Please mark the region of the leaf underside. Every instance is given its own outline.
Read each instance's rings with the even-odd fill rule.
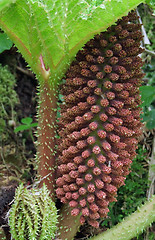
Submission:
[[[25,58],[32,70],[37,74],[38,78],[44,78],[40,63],[39,57],[43,56],[45,67],[44,71],[50,68],[51,77],[49,78],[55,83],[63,76],[72,60],[73,60],[76,54],[88,40],[96,34],[106,30],[111,25],[115,23],[120,18],[125,15],[131,10],[144,1],[142,0],[113,0],[111,1],[107,0],[103,1],[99,0],[98,1],[82,0],[66,0],[62,1],[58,0],[17,0],[16,2],[2,11],[0,15],[0,26],[8,35],[16,45]]]

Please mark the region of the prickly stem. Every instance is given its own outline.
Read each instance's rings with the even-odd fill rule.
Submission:
[[[70,240],[74,239],[74,237],[79,229],[80,225],[81,225],[79,219],[80,221],[80,214],[76,216],[72,216],[71,213],[69,205],[68,206],[67,204],[62,207],[60,214],[58,218],[58,239],[65,240]]]
[[[50,191],[52,197],[54,201],[55,176],[55,169],[56,165],[55,160],[55,150],[56,142],[55,144],[56,128],[56,119],[57,99],[56,88],[55,88],[48,83],[48,81],[46,81],[40,85],[39,105],[38,116],[38,130],[37,135],[38,133],[37,150],[38,170],[38,174],[41,179],[40,184],[40,188],[44,182]]]

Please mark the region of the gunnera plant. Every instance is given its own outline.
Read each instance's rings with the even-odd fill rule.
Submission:
[[[141,109],[139,105],[141,102],[139,93],[139,89],[144,75],[140,69],[143,64],[141,59],[138,55],[144,50],[139,46],[143,36],[140,31],[141,25],[137,23],[138,18],[134,10],[106,30],[99,34],[85,44],[84,48],[78,52],[76,59],[71,65],[66,74],[65,82],[61,87],[61,92],[64,96],[64,101],[61,107],[61,116],[59,120],[59,133],[60,137],[58,151],[58,169],[57,174],[58,178],[56,182],[57,186],[56,195],[64,203],[68,203],[71,208],[71,215],[76,216],[81,214],[80,223],[84,224],[85,220],[94,227],[99,227],[98,219],[106,217],[109,211],[108,206],[110,202],[116,201],[116,197],[118,188],[123,185],[126,177],[129,173],[130,165],[136,154],[138,139],[141,133],[141,126],[140,117]]]
[[[111,1],[105,0],[94,1],[68,0],[63,1],[55,0],[2,0],[4,6],[0,5],[0,24],[2,28],[14,42],[37,77],[39,82],[39,98],[37,142],[37,163],[40,187],[45,183],[50,192],[51,199],[55,202],[55,190],[58,197],[64,205],[60,212],[57,237],[63,240],[69,240],[73,239],[80,225],[87,220],[89,224],[97,228],[99,224],[99,219],[107,216],[109,203],[116,200],[117,190],[124,182],[126,176],[129,172],[130,165],[134,156],[138,138],[141,132],[140,114],[141,110],[139,106],[140,102],[139,88],[143,75],[140,69],[142,62],[138,55],[143,51],[140,47],[140,41],[142,37],[135,12],[130,12],[145,0],[115,0]],[[123,223],[117,231],[111,229],[110,233],[111,237],[95,236],[94,239],[118,239],[118,232],[126,240],[135,236],[153,221],[155,214],[150,214],[153,207],[153,201],[149,206],[148,214],[143,214],[142,210],[130,218],[129,224]],[[57,102],[60,82],[66,73],[65,83],[61,87],[61,92],[64,96],[64,103],[61,107],[61,116],[59,120],[59,127],[57,127]],[[61,138],[57,142],[57,130]],[[130,11],[128,17],[124,17]]]

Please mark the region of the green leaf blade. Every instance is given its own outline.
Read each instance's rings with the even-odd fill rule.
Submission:
[[[15,4],[12,4],[12,7],[8,9],[1,14],[0,23],[2,27],[17,46],[32,69],[40,79],[45,79],[47,69],[50,69],[49,81],[54,82],[55,85],[61,77],[62,78],[68,67],[74,58],[76,54],[89,39],[93,38],[95,34],[105,31],[109,26],[115,23],[118,19],[127,14],[130,10],[135,8],[136,6],[145,1],[143,0],[115,0],[111,1],[105,0],[106,1],[70,0],[61,1],[57,0],[22,0],[24,1],[17,0]],[[42,56],[45,67],[43,70],[40,60],[40,56]]]
[[[0,12],[2,10],[10,4],[15,2],[17,0],[0,0]]]
[[[142,117],[143,117],[143,121],[146,122],[146,126],[149,130],[154,129],[155,129],[155,109],[151,109],[151,110],[145,113]]]
[[[152,103],[155,98],[155,87],[151,86],[141,86],[140,89],[141,95],[141,99],[143,103],[142,102],[141,106],[147,106],[147,107]]]
[[[30,125],[31,124],[33,119],[29,117],[25,117],[27,118],[22,118],[21,121],[23,124]]]
[[[4,11],[0,12],[0,27],[5,31],[8,36],[15,44],[18,48],[20,52],[21,52],[25,59],[29,64],[30,65],[32,65],[32,58],[30,50],[30,46],[28,34],[29,31],[28,30],[27,24],[29,17],[28,7],[27,2],[26,0],[22,0],[22,1],[17,0],[14,4],[12,4],[4,9]]]
[[[98,6],[90,15],[87,20],[83,19],[82,18],[82,14],[80,15],[80,19],[78,23],[78,25],[76,22],[71,24],[74,24],[74,32],[71,36],[69,42],[69,46],[70,56],[75,50],[75,54],[77,53],[78,49],[79,49],[91,38],[96,34],[106,30],[106,29],[117,21],[117,19],[121,18],[121,17],[126,15],[131,9],[133,9],[143,1],[135,0],[136,1],[131,0],[129,1],[125,0],[119,1],[113,0],[115,1],[104,1],[103,3],[105,7],[105,8]]]
[[[30,129],[29,125],[21,125],[17,127],[16,127],[14,131],[16,133],[20,131],[24,131]]]

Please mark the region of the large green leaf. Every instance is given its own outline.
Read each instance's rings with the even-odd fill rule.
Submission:
[[[0,0],[0,11],[11,3],[13,3],[17,0]]]
[[[80,48],[91,38],[96,34],[102,31],[106,30],[106,28],[115,23],[117,19],[128,13],[132,9],[144,1],[145,0],[107,0],[103,1],[99,0],[41,0],[17,0],[16,2],[2,12],[0,18],[0,24],[3,29],[14,42],[25,58],[32,70],[39,76],[44,79],[50,77],[55,82],[62,77],[69,65]]]

